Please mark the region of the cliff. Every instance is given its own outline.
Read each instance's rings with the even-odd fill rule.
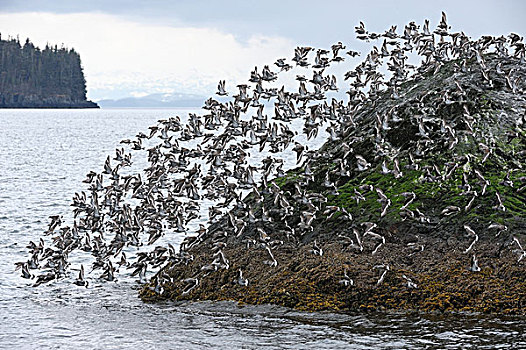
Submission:
[[[81,65],[80,55],[72,49],[60,48],[47,46],[43,51],[32,44],[28,39],[22,47],[17,39],[0,40],[0,108],[98,108],[97,104],[86,100],[86,84]]]

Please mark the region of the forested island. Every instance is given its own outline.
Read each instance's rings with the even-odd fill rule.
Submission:
[[[35,46],[28,38],[22,46],[18,38],[10,38],[3,40],[0,34],[0,108],[98,108],[97,104],[86,99],[86,84],[79,54],[73,49],[48,45],[42,50]]]

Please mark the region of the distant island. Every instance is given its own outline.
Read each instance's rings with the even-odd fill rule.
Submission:
[[[97,104],[86,99],[86,83],[82,69],[79,54],[73,49],[47,45],[43,51],[37,47],[27,39],[22,47],[18,38],[9,38],[3,41],[0,34],[0,108],[99,108]]]

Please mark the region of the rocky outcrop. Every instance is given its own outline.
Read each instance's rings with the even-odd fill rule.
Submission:
[[[327,142],[308,165],[290,171],[261,190],[263,200],[249,195],[245,200],[246,208],[236,209],[231,217],[244,218],[249,207],[257,220],[248,223],[241,234],[237,234],[231,218],[226,217],[197,238],[188,241],[184,250],[187,258],[171,260],[141,292],[143,300],[234,300],[250,304],[271,303],[307,310],[366,310],[393,309],[435,311],[466,311],[526,314],[526,98],[524,94],[526,69],[518,59],[489,55],[484,58],[485,72],[475,59],[447,63],[403,84],[396,99],[387,92],[379,93],[376,98],[365,101],[352,122],[342,127],[342,135]],[[508,77],[496,71],[515,72],[513,90]],[[284,212],[295,213],[284,220]]]

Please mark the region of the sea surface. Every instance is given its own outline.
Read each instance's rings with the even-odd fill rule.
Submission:
[[[376,313],[343,315],[328,313],[305,313],[274,306],[241,306],[228,302],[215,303],[145,304],[137,298],[137,282],[125,273],[119,276],[117,282],[101,283],[92,275],[89,288],[79,287],[65,279],[35,288],[31,282],[20,277],[20,271],[15,271],[15,262],[28,260],[27,243],[31,240],[38,241],[48,224],[50,215],[70,215],[73,193],[86,189],[82,181],[90,170],[101,171],[107,155],[113,156],[120,140],[133,137],[140,131],[148,133],[148,126],[154,125],[158,119],[179,115],[184,118],[188,111],[183,109],[105,109],[99,110],[0,110],[0,349],[282,349],[526,349],[526,319],[518,317],[501,317],[474,315],[421,315],[398,313]],[[164,242],[180,243],[181,234],[163,237]],[[79,255],[74,262],[89,265],[89,261]],[[145,165],[147,161],[133,158],[137,166]]]

